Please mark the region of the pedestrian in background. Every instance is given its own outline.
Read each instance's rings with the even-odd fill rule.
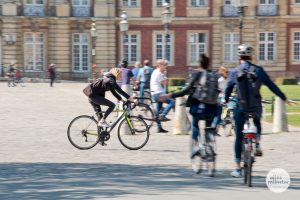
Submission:
[[[48,69],[48,76],[50,79],[50,87],[53,87],[54,80],[56,79],[56,65],[52,63],[52,65],[51,63]]]
[[[8,82],[8,87],[12,87],[16,86],[15,81],[15,70],[14,65],[15,67],[16,62],[12,61],[10,65],[9,64],[7,72]]]
[[[144,92],[146,89],[150,89],[150,84],[151,76],[154,70],[150,65],[148,59],[144,60],[144,65],[139,71],[137,79],[137,83],[139,84],[139,93],[140,97],[144,97]],[[141,99],[141,102],[143,102],[143,99]]]
[[[121,88],[128,94],[130,95],[132,90],[131,87],[130,82],[131,80],[134,86],[135,84],[135,82],[134,75],[131,70],[131,69],[128,68],[128,62],[125,60],[123,60],[121,64],[122,76]]]
[[[158,131],[160,133],[167,133],[168,131],[162,128],[161,121],[169,121],[169,120],[166,116],[169,112],[175,105],[175,103],[174,99],[170,98],[164,99],[165,100],[160,100],[160,96],[166,94],[166,90],[165,88],[167,84],[167,77],[165,76],[165,72],[168,64],[166,60],[160,59],[158,60],[157,61],[157,66],[155,70],[153,72],[151,76],[150,83],[151,94],[154,101],[157,102],[156,109],[156,115],[157,119]],[[162,108],[163,103],[167,103],[167,105],[163,110]]]
[[[131,70],[134,76],[134,79],[137,80],[138,75],[140,68],[140,62],[137,61],[135,64],[133,69]]]

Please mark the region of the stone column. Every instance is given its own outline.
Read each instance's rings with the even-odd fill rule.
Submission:
[[[189,130],[190,123],[188,120],[188,116],[186,112],[186,108],[185,105],[180,105],[186,101],[184,97],[178,97],[180,98],[176,98],[175,111],[174,123],[173,130],[173,134],[178,135],[188,134]]]
[[[288,128],[287,117],[286,111],[285,102],[278,97],[275,97],[274,107],[273,124],[273,133],[288,132]]]

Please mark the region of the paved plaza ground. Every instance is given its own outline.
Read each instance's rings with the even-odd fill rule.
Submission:
[[[267,200],[286,199],[290,200],[299,199],[300,191],[300,128],[290,127],[290,133],[271,134],[272,124],[263,124],[263,144],[264,156],[258,159],[254,166],[253,188],[249,188],[243,185],[243,180],[230,177],[229,173],[235,166],[233,160],[233,137],[217,137],[217,144],[217,175],[212,179],[205,174],[197,175],[191,170],[189,155],[190,151],[190,135],[172,135],[173,121],[169,122],[163,125],[170,132],[166,134],[156,133],[156,127],[152,128],[149,142],[143,149],[136,151],[129,151],[120,144],[114,132],[106,147],[98,145],[92,149],[84,151],[74,148],[67,139],[67,128],[70,121],[75,117],[82,114],[93,114],[91,108],[82,92],[86,83],[56,83],[52,89],[47,83],[27,83],[25,87],[8,88],[3,81],[0,85],[0,183],[0,199],[103,199],[107,198],[122,199],[214,199],[262,199]],[[265,181],[267,173],[274,168],[283,168],[290,174],[291,180],[290,188],[286,192],[279,194],[271,192],[267,187]],[[171,112],[170,118],[175,114]]]

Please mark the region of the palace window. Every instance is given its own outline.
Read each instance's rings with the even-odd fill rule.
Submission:
[[[300,32],[294,32],[294,49],[293,47],[294,53],[293,52],[294,57],[294,60],[300,61]]]
[[[90,16],[89,1],[90,0],[72,0],[72,16],[81,17],[85,17]]]
[[[191,0],[191,6],[194,7],[203,7],[207,6],[207,1],[205,0]]]
[[[27,16],[45,16],[45,4],[44,6],[45,0],[25,0],[24,8],[24,15]]]
[[[237,61],[238,57],[237,56],[237,49],[239,45],[239,39],[240,41],[239,33],[225,33],[224,36],[224,46],[223,50],[224,54],[224,61],[231,62]]]
[[[72,60],[73,68],[72,68],[74,72],[87,72],[90,70],[89,65],[89,35],[86,33],[74,33],[72,39]]]
[[[160,34],[160,33],[155,35],[155,60],[160,59],[164,59],[168,61],[169,63],[173,63],[173,57],[171,51],[172,53],[172,38],[173,38],[171,34],[168,34],[167,36],[164,34]]]
[[[25,67],[24,67],[26,71],[43,71],[44,69],[44,34],[42,33],[37,33],[27,32],[25,33],[24,34],[24,61]]]
[[[130,64],[131,63],[138,61],[138,35],[134,34],[127,34],[123,36],[123,59],[127,60]]]
[[[199,62],[199,55],[205,53],[207,53],[207,43],[206,34],[204,33],[193,33],[189,35],[189,45],[188,43],[189,49],[189,63],[194,64],[198,64]]]
[[[275,37],[275,33],[271,32],[265,32],[263,33],[259,33],[259,60],[262,61],[274,61],[275,59],[275,43],[276,39]]]
[[[123,0],[123,6],[128,7],[137,7],[137,0]]]

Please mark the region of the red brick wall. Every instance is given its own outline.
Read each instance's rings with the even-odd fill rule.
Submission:
[[[144,17],[152,17],[152,0],[141,0],[141,16]]]
[[[146,59],[150,59],[148,60],[152,61],[152,29],[144,29],[142,30],[141,31],[141,62],[142,62]]]
[[[187,0],[179,0],[175,1],[177,0],[174,1],[175,5],[175,16],[178,17],[186,17],[187,13],[186,9],[187,5]]]
[[[187,58],[188,54],[187,49],[187,30],[208,30],[208,36],[211,38],[208,42],[209,55],[212,60],[212,25],[202,24],[190,24],[182,25],[170,24],[170,31],[173,31],[175,38],[174,45],[174,66],[170,66],[168,72],[168,77],[184,77],[187,75],[189,66],[187,66]],[[131,31],[141,31],[141,61],[148,59],[152,60],[153,56],[152,49],[153,46],[152,41],[152,37],[153,31],[163,30],[163,25],[143,25],[133,24],[129,26]],[[153,62],[152,65],[156,65]]]

